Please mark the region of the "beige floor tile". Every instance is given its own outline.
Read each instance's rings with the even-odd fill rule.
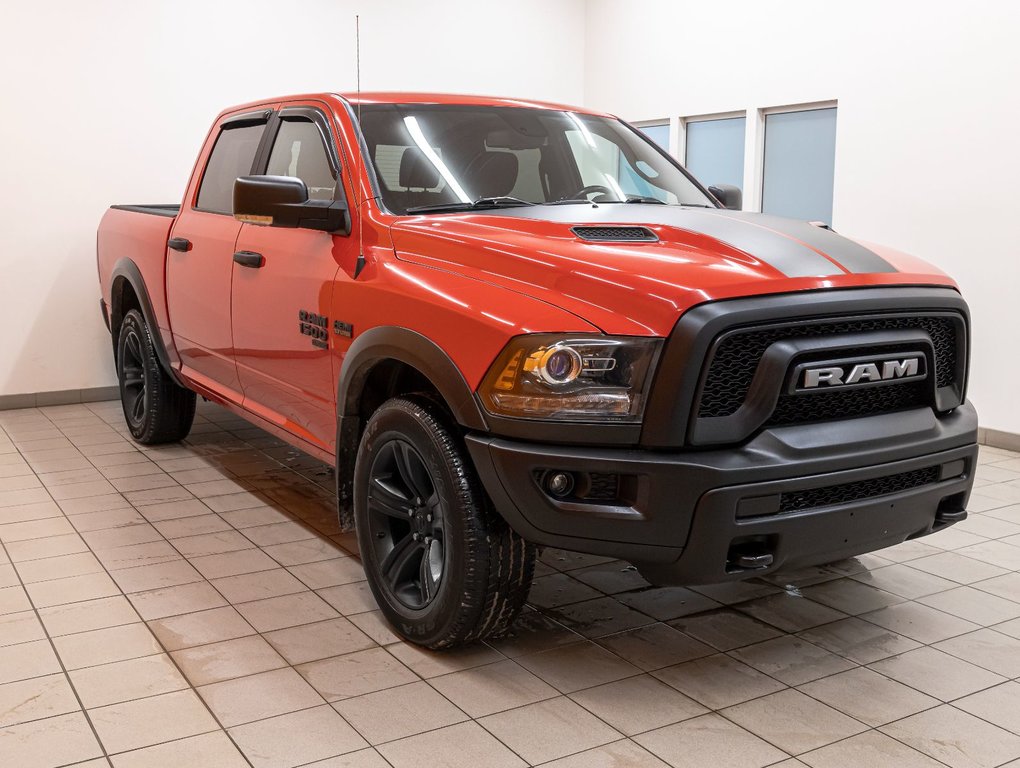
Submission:
[[[943,764],[881,733],[870,731],[802,755],[800,759],[813,768],[847,768],[851,766],[867,766],[871,768],[942,768]]]
[[[237,609],[251,625],[261,633],[338,617],[338,613],[311,590],[237,605]]]
[[[973,584],[974,587],[984,592],[1013,601],[1020,601],[1020,573],[1013,572],[1004,574],[978,582]]]
[[[288,628],[266,633],[264,637],[290,664],[296,665],[375,647],[375,642],[345,618],[338,617],[330,620]]]
[[[851,576],[851,578],[893,594],[911,600],[955,587],[955,583],[949,580],[914,568],[907,564],[898,563]]]
[[[365,579],[364,569],[357,559],[350,557],[342,557],[291,566],[287,569],[310,588],[315,590],[358,582]]]
[[[53,536],[37,539],[6,543],[6,549],[12,562],[16,564],[27,561],[64,555],[87,552],[88,547],[82,538],[76,532],[63,535]]]
[[[0,615],[0,647],[24,643],[44,639],[45,632],[34,611],[25,611]]]
[[[83,713],[73,713],[25,723],[0,730],[0,751],[5,765],[20,768],[47,768],[95,758],[102,755],[102,751]]]
[[[426,679],[449,673],[496,662],[504,658],[501,654],[490,647],[480,644],[473,645],[446,651],[432,651],[407,642],[403,642],[388,649],[391,654],[420,677]]]
[[[953,707],[944,705],[882,727],[882,732],[954,768],[970,768],[974,766],[996,766],[1020,757],[1020,737]]]
[[[60,665],[47,639],[5,646],[0,653],[0,684],[33,678],[60,672]]]
[[[290,520],[289,514],[272,506],[256,506],[249,508],[221,511],[219,515],[234,527],[240,530],[257,526],[266,525]]]
[[[379,610],[374,610],[349,616],[349,621],[380,645],[386,646],[404,641],[394,633],[392,626],[388,623]]]
[[[0,525],[0,541],[8,545],[23,541],[55,537],[75,533],[74,529],[65,517],[54,517],[44,519],[10,523]],[[41,498],[26,498],[24,502],[16,502],[6,506],[13,506],[17,503],[28,503],[43,502],[49,500],[45,490],[37,492],[31,491]],[[28,495],[29,491],[9,492]]]
[[[744,728],[793,755],[799,754],[851,736],[867,729],[865,725],[818,701],[792,689],[755,699],[725,710],[723,714]]]
[[[275,717],[231,729],[230,734],[255,768],[288,768],[362,749],[368,745],[332,707],[322,706]],[[298,740],[291,737],[294,733],[302,734]]]
[[[79,514],[68,518],[79,533],[90,532],[143,524],[147,521],[134,509],[127,507],[118,509]]]
[[[228,606],[178,615],[149,622],[150,628],[163,645],[170,651],[252,635],[255,631],[232,606]]]
[[[130,601],[144,620],[149,621],[224,606],[226,602],[218,591],[208,582],[190,584],[131,594]]]
[[[66,669],[73,670],[162,653],[162,647],[144,623],[137,622],[113,627],[60,636],[52,638],[58,654]]]
[[[181,559],[131,568],[116,570],[111,572],[111,576],[123,592],[127,593],[140,592],[203,581],[203,577],[185,560]]]
[[[1020,569],[1020,547],[998,541],[987,541],[964,547],[956,551],[960,554],[1012,571]]]
[[[98,550],[96,555],[106,568],[112,571],[181,560],[181,555],[168,542],[160,540],[106,549]]]
[[[25,589],[19,585],[0,588],[0,615],[6,614],[19,613],[32,609],[32,604]]]
[[[89,709],[184,689],[189,685],[167,654],[158,654],[70,671],[69,676],[84,706]]]
[[[93,551],[104,561],[103,550],[107,550],[134,545],[163,541],[161,534],[148,523],[142,523],[114,528],[81,532],[82,537]]]
[[[933,648],[921,648],[872,664],[869,668],[946,702],[1004,682],[1003,677]]]
[[[669,621],[688,615],[718,608],[720,604],[703,594],[681,587],[656,587],[640,591],[623,593],[616,596],[617,601],[660,621]]]
[[[85,552],[24,562],[19,564],[17,570],[22,581],[27,584],[54,579],[78,576],[100,572],[104,569],[93,554]]]
[[[671,623],[672,626],[718,650],[726,651],[779,636],[781,632],[775,628],[749,616],[730,609],[724,609],[682,618]]]
[[[903,602],[904,598],[850,578],[841,578],[805,588],[802,593],[808,598],[850,615],[856,615]]]
[[[1002,622],[1020,617],[1020,604],[969,586],[962,586],[947,591],[919,598],[918,602],[983,626]]]
[[[431,679],[431,684],[451,701],[470,715],[476,718],[558,696],[559,692],[513,661],[502,661],[456,672]]]
[[[552,649],[584,640],[579,635],[537,611],[524,610],[509,632],[502,637],[485,642],[508,658],[515,658],[525,655]],[[358,614],[351,619],[356,624],[363,618],[377,616],[378,612]]]
[[[249,768],[249,764],[226,734],[222,730],[186,738],[115,755],[111,759],[114,768]]]
[[[232,530],[173,539],[173,544],[185,557],[194,557],[236,551],[251,548],[252,544],[239,532]]]
[[[150,505],[189,501],[195,498],[186,488],[176,486],[170,487],[128,492],[124,494],[125,498],[135,506],[141,508]]]
[[[542,768],[668,768],[667,764],[631,740],[621,740],[544,764]]]
[[[419,677],[382,648],[373,648],[302,665],[296,668],[301,674],[327,701],[331,702],[417,681]]]
[[[1020,639],[1006,635],[992,629],[983,629],[972,633],[958,636],[936,644],[935,648],[1008,678],[1020,678]]]
[[[866,668],[859,668],[799,686],[802,692],[871,726],[876,727],[939,705],[938,700]]]
[[[979,629],[978,625],[918,603],[909,602],[896,605],[863,615],[861,618],[926,645]]]
[[[738,605],[737,609],[787,632],[796,632],[845,618],[846,614],[810,600],[791,592],[781,592]]]
[[[365,580],[338,586],[317,590],[318,594],[343,615],[350,616],[367,611],[377,610],[378,606]]]
[[[53,501],[44,501],[19,506],[7,507],[0,509],[0,523],[8,523],[23,522],[61,517],[62,513],[60,507]]]
[[[293,521],[288,521],[267,525],[246,528],[243,533],[257,546],[264,547],[312,538],[316,536],[315,532],[301,523]]]
[[[218,725],[193,690],[184,690],[116,704],[90,710],[89,715],[102,743],[110,754],[127,751],[217,730]]]
[[[232,527],[216,514],[210,512],[209,514],[192,516],[153,523],[154,527],[167,539],[174,539],[227,531],[233,531]]]
[[[559,758],[617,740],[621,736],[618,732],[566,697],[558,697],[482,718],[478,722],[501,741],[530,763],[535,764]]]
[[[670,685],[710,709],[719,709],[782,690],[785,686],[778,681],[759,672],[751,667],[723,654],[719,654],[652,672],[653,676]]]
[[[706,768],[710,766],[740,766],[744,768],[759,768],[781,761],[786,754],[749,732],[716,714],[712,713],[672,725],[635,737],[635,741],[676,768]]]
[[[954,706],[982,719],[1007,730],[1016,735],[1020,735],[1020,684],[1010,681],[998,686],[976,693],[954,702]]]
[[[117,596],[40,609],[39,615],[49,634],[53,637],[138,622],[139,616],[125,596]]]
[[[413,736],[380,746],[378,750],[394,768],[421,768],[424,754],[428,756],[429,768],[523,768],[526,763],[475,722],[467,722]]]
[[[196,499],[188,499],[148,505],[139,508],[139,512],[152,524],[163,521],[177,519],[186,517],[208,515],[210,512],[210,508]]]
[[[516,661],[537,676],[563,693],[568,693],[639,674],[641,670],[612,653],[590,642],[563,646],[550,650],[518,657]]]
[[[330,540],[321,538],[309,538],[287,543],[265,546],[264,551],[284,566],[292,566],[333,559],[345,554],[343,550]]]
[[[189,559],[192,565],[207,579],[214,579],[276,569],[278,565],[273,559],[258,549],[252,548],[225,553],[195,557]]]
[[[624,734],[630,736],[705,714],[707,709],[671,687],[648,675],[642,675],[571,694],[570,698]]]
[[[66,677],[61,673],[21,681],[11,682],[0,685],[0,729],[21,723],[73,712],[80,710],[80,706]],[[0,744],[4,743],[0,736]]]
[[[25,586],[36,608],[44,608],[120,595],[120,590],[107,573],[101,572],[32,583]]]
[[[799,636],[858,664],[865,664],[905,652],[919,647],[919,643],[868,621],[857,618],[849,618],[801,632]]]
[[[193,686],[199,686],[281,668],[288,664],[261,636],[254,635],[209,644],[172,652],[173,658]]]
[[[549,609],[548,613],[552,618],[585,637],[596,638],[634,628],[653,624],[655,620],[645,613],[631,608],[619,601],[625,596],[621,595],[614,597],[602,597],[593,600],[561,606],[557,608]]]
[[[816,679],[848,670],[853,667],[853,663],[822,648],[796,636],[785,636],[735,650],[731,654],[735,658],[788,685],[794,686]]]
[[[303,584],[282,567],[273,570],[239,575],[212,580],[211,584],[231,602],[235,604],[306,591],[308,590]]]
[[[376,745],[461,722],[469,719],[464,713],[426,683],[418,682],[374,692],[337,702],[332,706],[370,743]]]
[[[324,700],[296,671],[288,667],[200,687],[198,691],[223,725],[229,727],[320,705]]]
[[[568,574],[562,573],[554,573],[535,579],[529,592],[528,603],[544,608],[552,608],[602,597],[602,593],[596,589]]]

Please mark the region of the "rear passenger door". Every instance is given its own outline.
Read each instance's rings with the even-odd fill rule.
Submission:
[[[354,263],[357,255],[357,238],[307,229],[293,229],[243,224],[236,245],[237,253],[258,255],[257,266],[233,265],[232,324],[236,360],[246,408],[324,451],[333,451],[336,428],[332,343],[334,336],[331,309],[336,280],[351,280],[338,266]],[[310,199],[344,199],[341,164],[329,117],[314,106],[284,107],[270,128],[265,174],[297,177],[306,183]]]
[[[242,224],[233,218],[232,202],[233,186],[237,177],[252,174],[262,138],[272,112],[264,110],[225,117],[215,127],[211,150],[207,149],[196,165],[200,177],[192,182],[190,199],[186,200],[172,230],[166,270],[168,312],[176,346],[182,362],[184,374],[201,385],[235,402],[241,402],[240,386],[234,359],[230,312],[234,246]]]

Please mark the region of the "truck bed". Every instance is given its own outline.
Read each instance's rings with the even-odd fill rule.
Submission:
[[[114,205],[110,207],[114,209],[159,216],[173,218],[177,216],[180,210],[180,204],[131,204],[129,205]]]

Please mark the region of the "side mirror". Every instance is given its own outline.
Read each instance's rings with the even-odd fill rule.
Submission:
[[[233,212],[236,219],[245,223],[288,228],[305,228],[349,235],[351,228],[349,212],[345,201],[321,200],[309,200],[307,187],[301,179],[295,177],[262,175],[236,178],[233,191]]]
[[[733,185],[725,184],[718,184],[708,187],[708,191],[727,209],[736,210],[742,210],[742,192],[740,188]]]

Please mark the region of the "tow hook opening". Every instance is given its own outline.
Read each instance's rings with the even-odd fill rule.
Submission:
[[[775,552],[778,545],[778,536],[772,534],[743,537],[735,539],[731,542],[727,555],[726,569],[728,573],[764,570],[772,566],[775,561]]]

